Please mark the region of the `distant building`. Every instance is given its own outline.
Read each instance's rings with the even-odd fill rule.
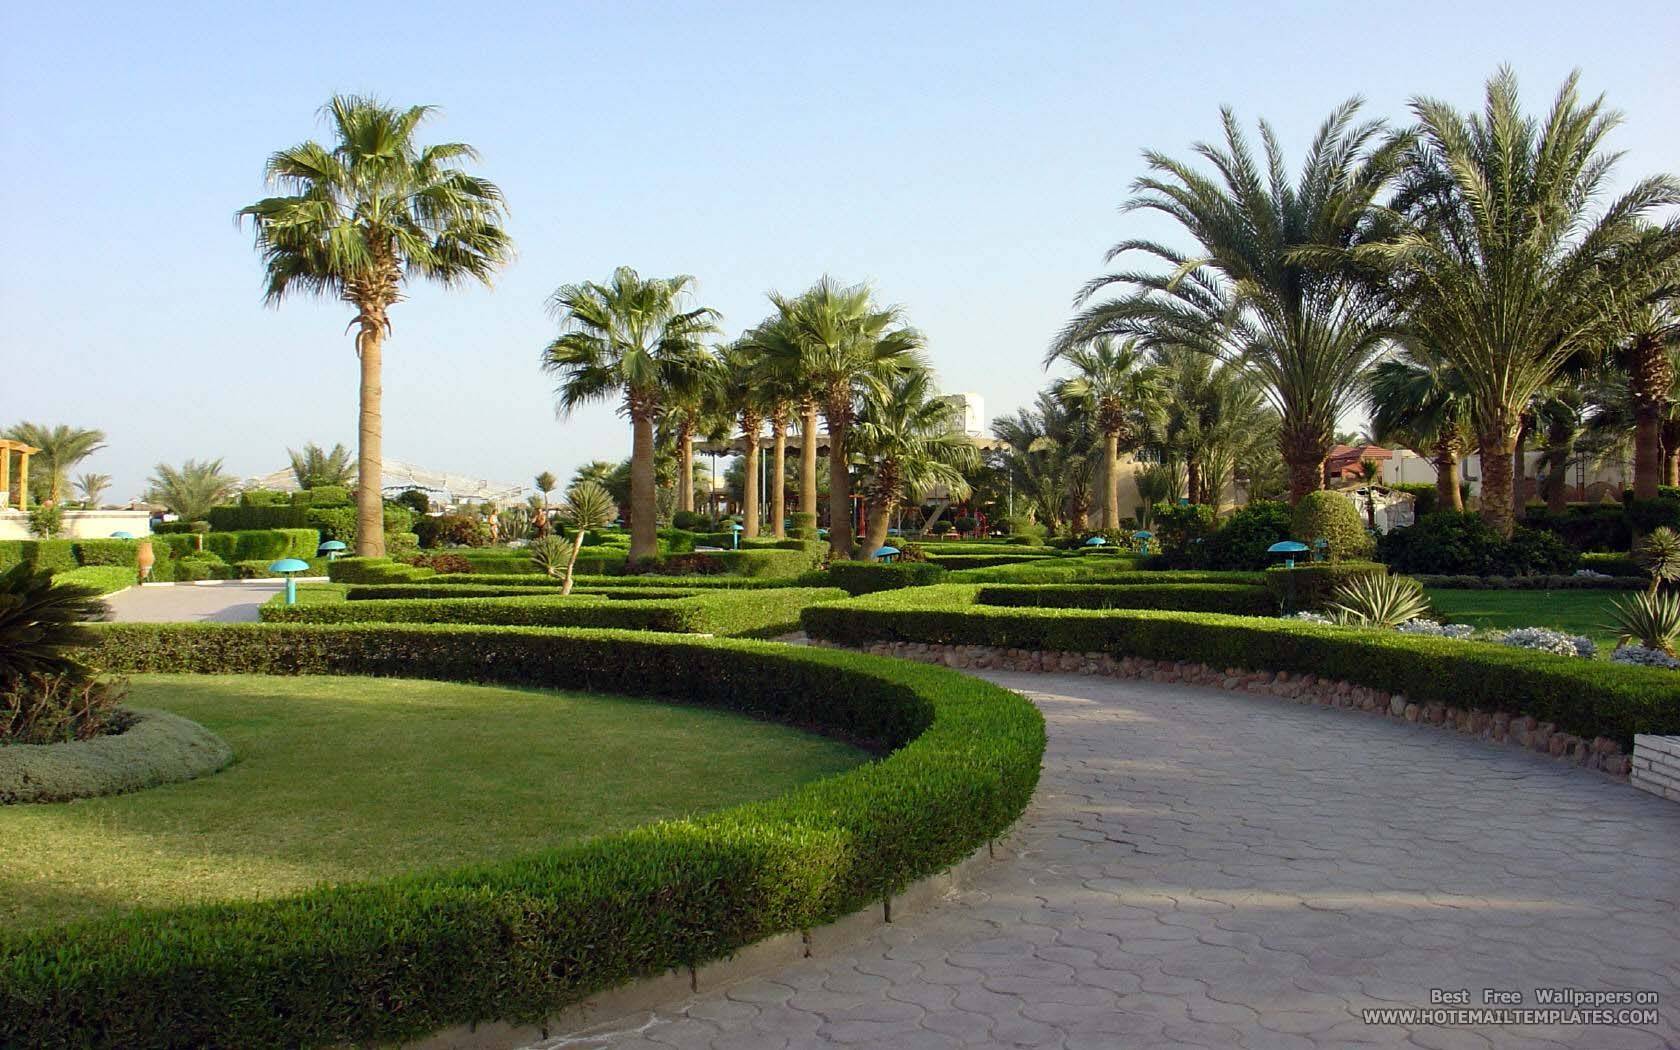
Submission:
[[[494,503],[503,505],[523,502],[530,490],[524,485],[428,469],[404,462],[385,459],[382,463],[382,491],[388,498],[410,489],[417,489],[426,493],[434,507],[444,507],[465,503]],[[282,491],[296,491],[299,487],[295,475],[287,468],[247,480],[243,488]]]
[[[958,411],[961,430],[970,437],[979,438],[987,435],[988,422],[985,413],[983,396],[977,393],[965,392],[941,395],[939,399],[953,405]]]

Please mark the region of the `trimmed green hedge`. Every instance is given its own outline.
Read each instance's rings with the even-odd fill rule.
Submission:
[[[332,581],[346,583],[394,583],[413,582],[431,578],[437,575],[433,569],[406,565],[384,558],[342,557],[328,563],[327,574]]]
[[[1057,556],[1046,553],[946,554],[924,548],[928,562],[952,570],[986,569],[1017,565],[1028,565],[1058,560]]]
[[[0,540],[0,571],[5,571],[21,563],[56,572],[67,571],[85,566],[108,565],[136,566],[138,541],[115,539]]]
[[[444,599],[502,597],[535,597],[553,599],[558,598],[557,588],[551,586],[449,585],[427,580],[415,583],[379,584],[350,584],[345,591],[345,601],[362,601],[398,599]],[[624,600],[668,599],[693,596],[702,593],[720,593],[718,588],[707,589],[680,587],[624,587],[598,584],[574,586],[573,595],[586,595]],[[615,580],[619,578],[606,577],[598,579]]]
[[[309,526],[308,515],[309,508],[305,505],[283,505],[249,506],[235,504],[211,508],[207,516],[212,531],[219,532],[277,529],[301,529]]]
[[[747,592],[720,591],[686,597],[652,597],[631,602],[598,595],[435,598],[347,601],[340,603],[287,605],[274,600],[261,607],[260,616],[265,623],[461,623],[524,626],[568,627],[711,634],[723,636],[771,636],[797,629],[801,611],[810,604],[844,598],[846,593],[835,588],[782,588]]]
[[[978,586],[947,585],[883,593],[807,608],[801,619],[811,637],[851,645],[889,640],[1083,652],[1199,662],[1214,666],[1313,674],[1403,694],[1412,700],[1530,715],[1579,736],[1615,738],[1628,750],[1634,733],[1680,734],[1680,690],[1673,670],[1601,663],[1487,643],[1323,626],[1281,619],[1164,611],[1003,608],[975,604]]]
[[[930,562],[905,562],[883,563],[861,562],[834,562],[826,572],[833,584],[853,595],[938,583],[947,575],[948,569]]]
[[[1160,583],[1127,585],[1053,584],[1003,584],[981,585],[974,600],[980,605],[1018,607],[1097,609],[1152,609],[1197,612],[1218,612],[1239,615],[1268,615],[1277,613],[1277,602],[1264,586],[1252,584],[1214,583]]]
[[[988,582],[1051,582],[1081,580],[1108,580],[1112,577],[1139,571],[1140,559],[1135,555],[1129,554],[1102,559],[1067,556],[1028,559],[1019,563],[986,568],[958,569],[948,578],[949,582],[977,583]]]
[[[722,575],[688,576],[651,574],[624,576],[579,573],[574,575],[574,587],[648,588],[658,590],[677,588],[684,589],[771,589],[798,585],[807,586],[824,586],[828,584],[827,574],[818,572],[792,578],[760,578]],[[493,587],[561,587],[563,579],[542,574],[457,574],[441,574],[427,579],[425,583],[449,586]]]
[[[816,544],[802,544],[795,548],[760,548],[709,552],[695,556],[724,563],[724,574],[751,578],[774,579],[792,579],[815,569],[821,564],[823,547]]]
[[[1303,563],[1293,568],[1273,567],[1262,574],[1266,586],[1274,598],[1275,606],[1287,612],[1322,609],[1339,586],[1356,577],[1386,575],[1388,570],[1381,563],[1362,561]]]
[[[93,565],[53,574],[54,585],[73,585],[94,588],[102,595],[119,591],[138,584],[137,568],[117,565]]]
[[[882,759],[767,800],[471,868],[329,887],[272,900],[137,911],[123,918],[0,936],[0,1044],[39,1047],[315,1046],[396,1042],[473,1020],[534,1021],[623,982],[721,958],[763,938],[832,921],[958,862],[1014,823],[1033,793],[1044,746],[1043,720],[1026,700],[1002,688],[940,668],[807,648],[618,633],[492,628],[129,624],[104,627],[98,659],[113,671],[367,674],[607,691],[726,708],[896,750]]]
[[[213,552],[228,562],[265,560],[271,562],[285,558],[296,558],[307,561],[316,558],[321,539],[317,530],[310,528],[287,528],[282,529],[211,532],[203,536],[204,549]]]

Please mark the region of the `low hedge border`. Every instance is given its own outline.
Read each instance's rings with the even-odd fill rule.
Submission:
[[[93,565],[53,574],[53,583],[60,585],[72,585],[95,588],[100,595],[108,595],[138,584],[138,570],[133,567],[106,565]]]
[[[548,586],[498,586],[442,585],[427,581],[413,584],[347,584],[344,596],[347,601],[403,599],[431,599],[515,597],[558,598],[556,588]],[[702,593],[720,593],[688,588],[619,587],[606,585],[581,586],[574,587],[573,594],[624,600],[651,600],[690,597]]]
[[[1058,556],[1048,553],[945,554],[941,554],[936,550],[923,549],[929,562],[951,570],[989,569],[1007,566],[1036,564],[1042,562],[1059,560]]]
[[[828,567],[827,574],[832,583],[853,595],[938,583],[947,576],[948,569],[930,562],[906,562],[884,563],[862,562],[835,562]]]
[[[733,590],[785,588],[791,586],[823,586],[829,579],[824,573],[816,572],[789,579],[715,575],[709,576],[644,575],[620,576],[581,573],[574,576],[574,589],[586,587],[610,587],[614,589],[646,588],[652,590]],[[474,574],[446,574],[425,578],[424,584],[461,587],[503,587],[556,588],[562,586],[562,579],[537,573]]]
[[[127,708],[136,719],[120,733],[97,736],[87,740],[39,745],[16,744],[0,747],[0,804],[59,802],[125,792],[193,779],[221,770],[233,760],[233,751],[221,738],[198,723],[168,712],[141,708]]]
[[[801,611],[811,604],[845,598],[845,592],[835,588],[785,588],[750,592],[722,591],[685,597],[654,597],[627,601],[599,595],[384,599],[288,605],[272,602],[262,605],[259,615],[265,623],[443,623],[612,629],[742,637],[771,637],[798,629]]]
[[[1148,609],[1264,616],[1278,612],[1277,601],[1264,586],[1253,584],[1211,583],[1121,585],[1111,584],[998,584],[980,585],[974,602],[986,606],[1094,609]]]
[[[774,934],[818,927],[951,866],[1006,830],[1023,811],[1036,784],[1045,741],[1042,717],[1018,694],[945,669],[810,648],[629,634],[497,628],[127,624],[104,627],[99,659],[114,670],[218,673],[353,673],[608,691],[727,708],[893,749],[885,758],[761,802],[641,828],[494,864],[314,890],[286,898],[155,910],[28,934],[0,934],[0,1045],[123,1047],[329,1045],[392,1042],[479,1020],[534,1021],[626,981],[720,958]]]
[[[1490,590],[1642,590],[1649,586],[1648,577],[1617,576],[1601,577],[1553,576],[1503,577],[1499,576],[1419,575],[1412,577],[1426,588]]]
[[[1531,716],[1579,737],[1611,737],[1629,752],[1635,733],[1680,734],[1680,680],[1673,671],[1589,661],[1486,643],[1325,626],[1280,619],[1169,611],[1006,608],[975,604],[978,586],[946,585],[871,595],[807,608],[801,620],[811,638],[853,646],[896,641],[1090,653],[1206,663],[1210,666],[1310,674],[1405,695],[1415,701]]]
[[[1066,582],[1085,580],[1112,582],[1110,578],[1140,570],[1141,559],[1134,555],[1124,555],[1111,558],[1096,559],[1067,556],[1033,558],[1013,564],[984,568],[956,569],[948,579],[951,583]]]

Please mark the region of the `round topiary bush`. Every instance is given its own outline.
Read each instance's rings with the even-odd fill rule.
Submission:
[[[1321,537],[1328,541],[1328,557],[1333,561],[1364,558],[1372,554],[1374,542],[1353,502],[1338,493],[1323,490],[1307,494],[1294,508],[1292,519],[1292,531],[1295,538],[1312,546]]]

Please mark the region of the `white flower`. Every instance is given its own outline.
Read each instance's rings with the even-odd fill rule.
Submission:
[[[1532,627],[1514,629],[1491,639],[1505,645],[1555,653],[1559,655],[1584,658],[1592,658],[1596,653],[1596,644],[1584,636],[1569,636],[1549,628]]]
[[[1657,650],[1638,645],[1627,645],[1616,649],[1610,657],[1610,662],[1680,670],[1680,660]]]

